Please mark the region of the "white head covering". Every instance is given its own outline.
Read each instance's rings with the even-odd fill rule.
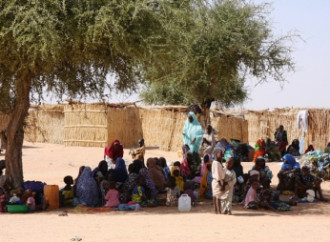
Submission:
[[[259,175],[260,174],[259,171],[255,170],[251,170],[250,172],[250,176]]]
[[[223,147],[216,146],[213,151],[213,156],[216,157],[218,153],[223,152],[224,154],[225,150]]]

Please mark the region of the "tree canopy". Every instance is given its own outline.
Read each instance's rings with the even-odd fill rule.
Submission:
[[[184,31],[175,31],[178,47],[168,58],[168,64],[163,66],[148,65],[146,74],[147,88],[141,93],[146,103],[169,104],[182,104],[201,103],[206,99],[217,100],[225,106],[241,103],[248,97],[244,84],[249,77],[255,77],[261,82],[265,82],[270,77],[280,82],[285,80],[284,74],[293,70],[294,65],[291,55],[291,48],[288,41],[292,40],[292,35],[274,38],[268,16],[270,5],[266,4],[256,5],[250,2],[235,0],[218,0],[211,3],[201,2],[196,6],[189,9],[189,16],[184,16],[185,22],[190,24]]]
[[[243,87],[246,72],[262,79],[271,74],[276,80],[282,80],[283,69],[293,67],[287,47],[283,45],[281,39],[273,41],[270,29],[263,11],[263,7],[236,0],[220,0],[209,2],[205,0],[66,0],[0,0],[0,111],[10,115],[10,121],[6,129],[0,132],[6,141],[6,172],[10,183],[15,187],[21,187],[23,182],[22,157],[22,148],[24,136],[23,127],[31,101],[42,101],[44,93],[54,93],[60,97],[64,95],[75,98],[90,96],[105,98],[106,88],[122,91],[134,91],[139,84],[145,84],[149,90],[144,95],[149,103],[190,103],[210,97],[228,104],[244,100],[246,93]],[[110,73],[115,75],[116,79],[115,83],[109,83],[106,77]]]

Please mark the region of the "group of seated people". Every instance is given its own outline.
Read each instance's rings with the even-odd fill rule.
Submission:
[[[139,139],[139,148],[130,152],[134,159],[127,167],[123,155],[123,147],[117,139],[105,150],[105,160],[100,161],[97,167],[93,169],[88,166],[81,166],[75,180],[71,175],[64,178],[65,187],[60,190],[60,196],[61,206],[75,206],[79,204],[90,207],[117,207],[122,204],[138,204],[142,206],[154,206],[158,205],[177,206],[179,196],[186,193],[191,199],[192,204],[203,199],[213,199],[213,203],[216,213],[224,213],[231,214],[231,202],[241,203],[245,208],[250,209],[264,208],[276,210],[287,210],[298,201],[313,201],[317,198],[321,200],[326,200],[323,196],[320,185],[321,180],[310,174],[308,167],[301,167],[292,154],[283,155],[283,164],[278,175],[279,183],[275,192],[270,186],[273,175],[266,163],[266,159],[262,156],[258,156],[252,169],[245,173],[239,157],[235,156],[235,151],[226,157],[226,146],[223,141],[217,143],[211,153],[207,153],[201,158],[197,152],[191,152],[188,145],[183,146],[183,156],[181,161],[174,161],[169,167],[164,157],[149,158],[144,162],[145,149],[143,139]],[[15,200],[18,194],[11,194],[9,201],[4,196],[5,192],[1,187],[0,192],[0,211],[5,211],[5,205]],[[24,202],[30,206],[31,211],[36,209],[32,190],[27,190],[24,194]],[[284,193],[288,190],[292,191],[293,195],[289,201],[284,202],[279,200],[279,195]]]
[[[204,199],[214,199],[214,190],[212,186],[216,176],[212,167],[216,160],[225,172],[230,171],[235,174],[235,181],[232,187],[233,192],[230,196],[230,201],[241,203],[247,208],[256,208],[260,207],[281,210],[289,210],[289,204],[293,205],[298,201],[304,201],[311,189],[315,192],[314,197],[325,201],[320,186],[320,180],[310,174],[308,166],[300,168],[299,164],[291,154],[284,155],[282,168],[278,175],[280,181],[275,192],[270,186],[273,176],[272,172],[266,164],[265,158],[261,156],[257,158],[251,170],[244,174],[240,159],[235,156],[231,156],[225,160],[226,149],[216,146],[211,154],[205,154],[201,160],[199,153],[192,153],[187,145],[183,145],[183,157],[181,162],[177,161],[168,166],[165,158],[148,158],[145,163],[140,159],[136,159],[126,168],[125,162],[121,157],[117,157],[114,169],[109,169],[106,160],[101,161],[93,171],[88,167],[81,167],[77,178],[62,190],[72,190],[71,199],[74,205],[81,204],[88,206],[103,206],[116,207],[120,204],[138,203],[143,206],[153,206],[163,204],[170,206],[177,205],[179,196],[184,193],[190,195],[192,203]],[[293,197],[288,201],[284,202],[279,200],[279,195],[291,189]],[[228,186],[227,178],[223,178],[223,183]],[[228,161],[233,162],[229,170]]]

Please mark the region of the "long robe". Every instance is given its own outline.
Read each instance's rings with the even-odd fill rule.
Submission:
[[[78,179],[77,181],[76,194],[77,198],[79,199],[80,203],[86,206],[90,206],[93,207],[97,205],[98,203],[99,196],[98,192],[98,188],[97,184],[95,180],[92,176],[92,172],[90,167],[85,167]]]
[[[163,173],[161,167],[156,164],[156,160],[152,158],[149,158],[147,161],[147,165],[149,173],[150,176],[157,190],[160,191],[164,190],[165,184],[165,178]]]
[[[232,208],[232,200],[234,188],[234,186],[236,182],[236,175],[234,170],[231,170],[225,169],[225,177],[224,181],[228,183],[225,188],[225,191],[221,192],[222,193],[220,197],[221,201],[221,207],[222,213],[229,212],[231,212]]]
[[[213,176],[212,185],[212,191],[213,197],[218,197],[216,198],[220,199],[221,193],[221,188],[220,183],[222,184],[223,179],[224,181],[225,176],[225,172],[223,167],[221,163],[215,160],[215,161],[212,162],[212,178]]]
[[[194,112],[188,112],[188,117],[192,117],[194,121],[190,123],[189,118],[186,121],[183,130],[183,140],[184,144],[189,146],[190,150],[190,152],[194,152],[199,153],[199,151],[201,144],[204,132],[202,127],[199,122]],[[196,140],[192,143],[190,142],[195,139]]]

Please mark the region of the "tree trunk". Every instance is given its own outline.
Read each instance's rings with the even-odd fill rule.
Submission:
[[[29,73],[23,76],[24,77],[17,80],[17,89],[15,104],[12,110],[10,117],[10,121],[5,132],[5,137],[7,142],[6,145],[5,159],[6,161],[6,174],[8,182],[12,189],[23,188],[23,175],[22,156],[22,152],[24,137],[24,121],[28,113],[30,102],[29,98],[31,86],[32,75]]]

